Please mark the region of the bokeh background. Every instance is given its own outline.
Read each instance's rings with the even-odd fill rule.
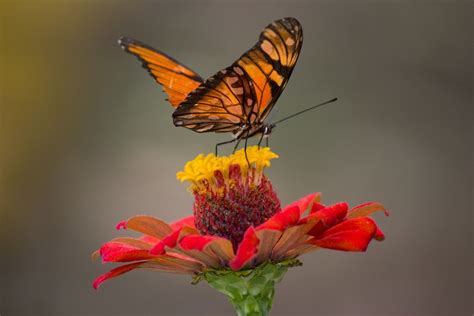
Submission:
[[[284,204],[313,191],[323,191],[323,200],[329,203],[343,200],[355,204],[373,200],[383,202],[391,211],[391,217],[375,216],[388,237],[383,243],[372,243],[367,253],[317,252],[303,257],[304,267],[292,269],[278,286],[272,315],[472,315],[472,123],[472,2],[442,1],[127,1],[4,1],[0,3],[1,51],[1,77],[0,315],[233,315],[226,298],[203,283],[192,287],[189,277],[137,271],[106,283],[99,291],[92,290],[91,280],[111,267],[90,260],[90,253],[107,240],[125,234],[114,230],[116,222],[144,212],[170,221],[191,213],[192,197],[174,177],[187,160],[202,152],[211,152],[215,143],[228,139],[228,135],[200,135],[172,125],[172,109],[164,100],[165,96],[134,58],[122,52],[115,40],[122,35],[132,36],[170,54],[206,77],[229,64],[255,43],[262,27],[282,16],[297,16],[304,28],[304,46],[294,73],[272,114],[273,120],[336,96],[341,101],[278,126],[271,138],[271,148],[281,155],[268,172]]]

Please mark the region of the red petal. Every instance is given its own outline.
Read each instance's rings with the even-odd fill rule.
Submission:
[[[387,217],[389,214],[388,212],[382,204],[377,202],[368,202],[355,207],[348,212],[347,218],[349,219],[361,217],[365,217],[375,212],[381,211],[385,211],[384,212]]]
[[[385,236],[383,232],[377,227],[377,230],[375,234],[374,239],[376,239],[378,241],[383,241],[385,238]]]
[[[254,257],[256,256],[259,243],[260,242],[253,227],[249,227],[245,233],[243,239],[239,245],[236,255],[229,263],[230,267],[235,271],[239,270],[249,264]]]
[[[158,219],[151,216],[139,215],[141,216],[135,216],[127,220],[126,223],[124,222],[119,223],[117,226],[118,229],[123,228],[131,229],[142,233],[146,235],[149,235],[160,239],[165,237],[167,235],[172,232],[172,228],[164,222]]]
[[[101,275],[95,279],[93,283],[93,287],[94,289],[98,289],[101,284],[108,279],[116,277],[139,267],[140,265],[144,263],[144,261],[140,262],[138,262],[120,266],[106,273]]]
[[[119,237],[111,240],[107,243],[118,243],[136,248],[137,249],[150,249],[151,247],[150,243],[146,241],[141,238],[123,237]]]
[[[97,289],[103,282],[107,280],[118,276],[135,269],[140,268],[144,268],[167,272],[178,273],[193,274],[197,272],[202,271],[203,266],[197,262],[183,259],[173,256],[164,255],[159,257],[152,260],[145,261],[141,261],[121,266],[118,267],[100,276],[94,280],[93,285],[94,289]]]
[[[194,217],[193,215],[186,217],[175,222],[170,224],[170,225],[174,231],[175,230],[178,229],[184,226],[195,228],[195,224]]]
[[[377,226],[373,220],[367,217],[347,220],[325,231],[318,237],[316,237],[308,241],[310,243],[325,248],[347,251],[365,251],[369,243],[374,236],[377,230]]]
[[[123,221],[119,222],[116,226],[116,230],[126,229],[126,225],[127,221]]]
[[[309,223],[297,225],[289,228],[284,231],[277,243],[274,247],[271,256],[272,259],[279,261],[284,258],[287,257],[287,253],[292,249],[297,247],[305,242],[308,238],[308,232],[313,226],[315,222],[309,222]]]
[[[143,235],[138,239],[140,240],[151,245],[154,245],[160,241],[160,239],[152,236],[147,235]]]
[[[204,248],[210,243],[220,238],[218,237],[209,236],[195,235],[188,235],[184,237],[183,237],[181,241],[180,242],[180,246],[185,250],[194,250],[203,251]]]
[[[292,203],[285,207],[285,209],[294,206],[298,206],[300,210],[301,214],[302,213],[311,205],[312,202],[317,203],[320,201],[321,197],[321,193],[320,192],[316,192],[307,195]]]
[[[300,210],[298,206],[294,205],[287,207],[274,215],[269,219],[265,222],[257,227],[257,230],[270,229],[282,231],[286,229],[287,227],[295,225],[298,223],[300,216]]]
[[[148,259],[155,257],[150,255],[148,250],[139,249],[121,244],[117,243],[108,243],[101,247],[100,252],[103,262],[127,262]]]
[[[184,228],[182,227],[178,229],[169,234],[165,237],[159,242],[149,251],[151,255],[160,255],[164,253],[165,253],[165,246],[172,248],[174,248],[176,245],[182,229]]]
[[[327,207],[326,205],[318,203],[313,203],[310,213],[311,214],[316,212]]]
[[[277,230],[269,229],[256,230],[257,238],[260,240],[256,257],[256,264],[258,264],[267,261],[270,257],[273,251],[275,246],[281,237],[283,232]]]
[[[307,233],[310,235],[316,236],[320,234],[324,231],[342,221],[345,217],[347,213],[348,208],[348,204],[344,202],[338,203],[326,207],[316,211],[300,221],[300,223],[305,223],[312,219],[318,220],[317,224]]]
[[[234,255],[232,244],[229,240],[221,237],[212,236],[192,235],[187,235],[182,238],[179,243],[182,249],[192,256],[192,255],[196,256],[197,252],[204,252],[208,255],[212,257],[216,256],[226,263],[231,259]],[[200,258],[195,257],[198,259],[204,259],[201,255]],[[196,251],[190,253],[188,251]]]
[[[220,267],[224,264],[225,265],[234,255],[232,244],[229,240],[221,237],[196,235],[187,235],[180,240],[179,244],[186,254],[193,258],[201,261],[210,266]]]
[[[116,238],[111,241],[104,244],[99,250],[99,252],[103,262],[125,262],[134,261],[153,258],[148,252],[150,245],[138,239],[125,237]]]

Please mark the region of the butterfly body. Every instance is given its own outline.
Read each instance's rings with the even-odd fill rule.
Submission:
[[[211,132],[224,133],[231,133],[236,140],[246,139],[260,134],[262,138],[269,135],[273,126],[264,122],[285,87],[297,61],[302,44],[302,29],[300,23],[294,18],[283,18],[268,25],[262,32],[257,43],[230,66],[219,71],[214,75],[204,81],[197,73],[163,53],[140,42],[129,38],[122,38],[118,41],[124,50],[138,57],[142,62],[143,66],[163,88],[168,95],[168,100],[175,109],[173,113],[173,122],[175,126],[185,127],[199,133]]]

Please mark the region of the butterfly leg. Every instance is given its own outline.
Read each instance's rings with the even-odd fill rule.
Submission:
[[[241,139],[240,137],[238,140],[237,138],[237,142],[235,146],[234,147],[233,152],[234,154],[237,149],[240,143]]]
[[[264,133],[262,131],[262,134],[259,140],[258,145],[259,150],[260,148],[260,146],[262,142],[264,137]],[[267,139],[268,141],[268,138]]]
[[[222,145],[231,143],[236,141],[238,139],[232,139],[234,140],[218,143],[216,144],[215,149],[215,155],[218,156],[218,147]],[[234,150],[235,152],[235,147]],[[239,141],[240,143],[240,140]]]
[[[249,133],[250,130],[248,130],[246,135],[244,148],[245,156],[246,159],[249,167],[250,169],[250,164],[247,153],[247,145]]]

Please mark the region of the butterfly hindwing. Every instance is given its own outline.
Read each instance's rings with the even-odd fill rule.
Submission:
[[[174,125],[192,129],[197,132],[224,132],[235,131],[240,128],[242,122],[248,122],[251,116],[256,97],[252,82],[239,66],[231,66],[220,71],[195,90],[191,92],[184,102],[177,108],[173,114]]]
[[[298,58],[302,43],[302,27],[295,18],[284,18],[270,24],[262,32],[257,43],[228,68],[220,71],[200,85],[196,90],[192,91],[173,113],[174,125],[189,128],[197,132],[236,132],[244,126],[258,125],[262,123],[270,111],[285,87]]]
[[[199,75],[187,67],[172,58],[161,52],[136,40],[125,37],[119,38],[119,43],[125,51],[134,55],[142,62],[142,65],[159,84],[162,85],[164,91],[168,96],[168,100],[175,108],[184,100],[188,94],[202,84],[203,80]]]

